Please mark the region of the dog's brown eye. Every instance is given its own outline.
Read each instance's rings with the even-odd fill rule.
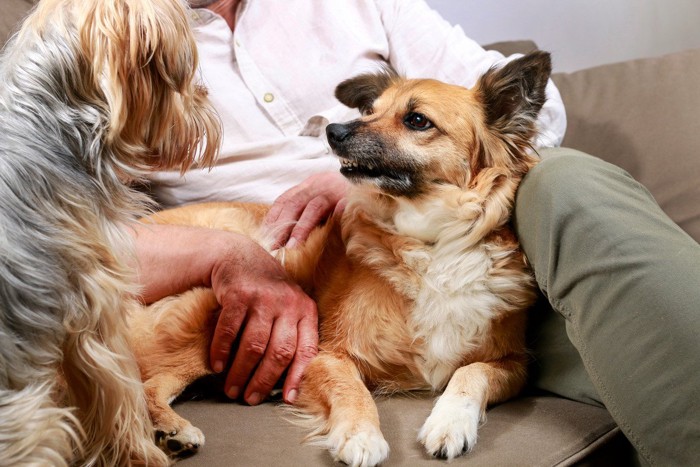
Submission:
[[[433,126],[432,122],[424,115],[416,112],[412,112],[407,115],[404,119],[404,124],[411,129],[420,131],[429,129]]]

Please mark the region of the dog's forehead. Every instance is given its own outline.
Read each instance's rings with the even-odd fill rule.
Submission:
[[[404,79],[396,82],[386,89],[375,103],[375,109],[394,109],[398,112],[403,111],[426,111],[431,108],[438,106],[442,109],[459,106],[473,102],[473,92],[463,87],[431,79]]]

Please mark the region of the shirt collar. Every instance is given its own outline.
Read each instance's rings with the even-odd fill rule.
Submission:
[[[213,19],[220,16],[215,13],[205,8],[194,8],[196,9],[191,9],[189,13],[192,21],[195,26],[200,26],[209,22]]]
[[[190,11],[190,16],[192,21],[195,26],[200,26],[208,23],[215,19],[219,18],[224,19],[219,15],[206,8],[192,8]],[[240,17],[248,5],[249,1],[247,0],[241,0],[238,6],[238,17]]]

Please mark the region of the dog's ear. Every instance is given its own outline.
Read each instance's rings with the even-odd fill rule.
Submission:
[[[75,2],[80,5],[77,18],[82,53],[90,67],[94,86],[106,103],[109,120],[107,142],[124,148],[124,158],[128,152],[140,152],[141,160],[128,160],[129,165],[142,165],[145,169],[157,166],[163,168],[179,167],[183,170],[198,156],[203,163],[212,163],[216,150],[212,146],[218,145],[219,124],[213,112],[200,110],[206,106],[206,90],[194,85],[197,60],[197,49],[189,23],[186,4],[178,0],[113,0],[107,1]],[[144,154],[150,154],[151,160],[143,160]]]
[[[511,61],[501,68],[492,68],[483,75],[478,82],[476,88],[485,109],[486,124],[492,129],[500,133],[505,137],[527,142],[534,136],[537,116],[546,99],[545,88],[551,73],[551,62],[550,53],[537,51]]]
[[[394,82],[400,77],[395,70],[386,64],[379,72],[363,74],[346,80],[342,82],[336,87],[335,96],[340,102],[349,107],[359,109],[362,114],[366,114],[371,113],[374,101]]]

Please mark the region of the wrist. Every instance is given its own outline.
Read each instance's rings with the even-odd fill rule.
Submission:
[[[198,286],[210,287],[212,283],[212,275],[222,256],[227,256],[227,252],[241,242],[241,236],[230,232],[190,226],[150,224],[139,223],[133,229],[136,248],[138,281],[143,287],[141,298],[145,303],[150,303],[169,295],[177,294]]]

